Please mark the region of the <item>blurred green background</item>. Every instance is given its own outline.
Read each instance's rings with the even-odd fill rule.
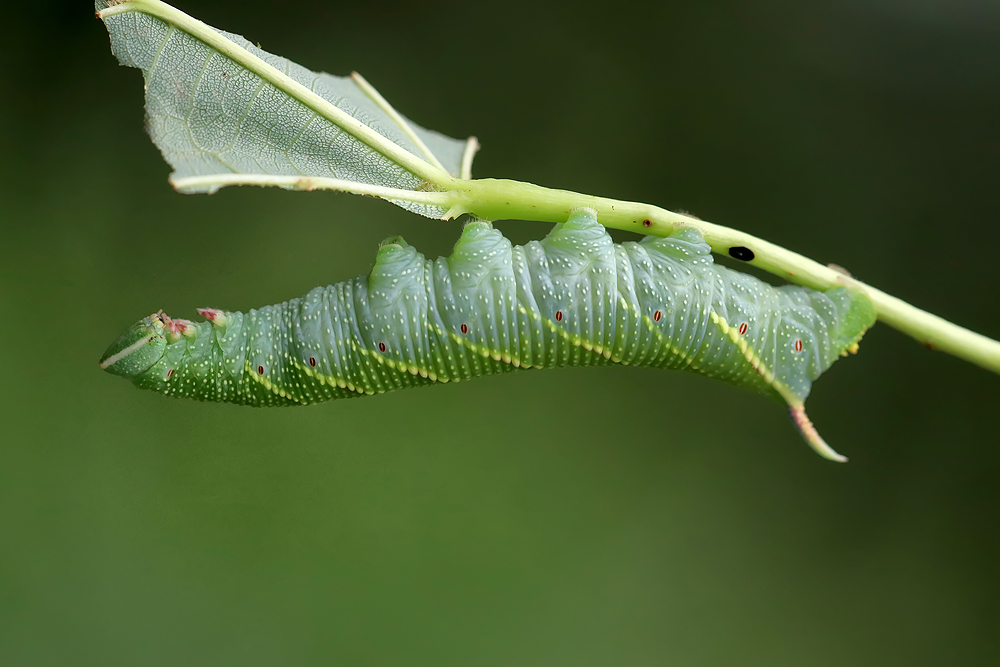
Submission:
[[[980,665],[1000,658],[1000,438],[996,421],[1000,378],[879,326],[866,337],[859,356],[835,365],[812,393],[809,412],[829,442],[852,458],[847,466],[825,462],[804,446],[781,408],[764,398],[700,377],[621,367],[519,374],[299,409],[261,410],[166,399],[97,370],[98,357],[123,328],[157,308],[184,317],[200,305],[247,310],[369,271],[379,239],[398,233],[430,256],[448,253],[460,226],[419,218],[383,202],[335,194],[230,188],[210,197],[176,195],[165,181],[170,170],[143,132],[141,74],[118,66],[89,2],[20,3],[0,78],[0,358],[4,372],[0,390],[0,665]],[[343,75],[357,68],[411,119],[455,137],[476,134],[484,146],[473,172],[684,209],[845,267],[864,280],[987,335],[999,337],[1000,5],[986,0],[473,4],[435,2],[291,3],[184,0],[179,8],[311,68]],[[518,243],[545,234],[544,225],[509,221],[499,226]]]

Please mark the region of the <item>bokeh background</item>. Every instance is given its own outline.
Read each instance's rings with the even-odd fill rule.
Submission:
[[[123,328],[157,308],[186,317],[199,305],[248,310],[369,271],[379,239],[398,233],[430,256],[448,253],[461,226],[418,218],[384,202],[334,194],[233,188],[209,197],[176,195],[165,181],[170,170],[143,132],[141,74],[118,66],[89,2],[20,3],[5,46],[0,115],[0,661],[5,665],[983,665],[1000,657],[1000,378],[879,326],[864,339],[859,356],[836,364],[812,392],[810,414],[831,443],[852,458],[847,466],[828,463],[806,449],[781,408],[764,398],[700,377],[621,367],[525,373],[301,409],[261,410],[166,399],[97,370],[98,357]],[[1000,5],[989,0],[585,3],[295,2],[183,0],[181,9],[314,69],[346,74],[357,68],[411,119],[456,137],[477,134],[483,147],[473,172],[684,209],[844,267],[887,291],[993,337],[1000,336],[997,209],[1000,168]],[[544,235],[545,225],[510,221],[499,226],[518,243]]]

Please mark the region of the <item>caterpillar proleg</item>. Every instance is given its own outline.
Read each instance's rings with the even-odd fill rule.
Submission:
[[[396,236],[380,246],[372,274],[313,290],[303,297],[244,313],[202,308],[203,323],[174,319],[159,313],[144,318],[127,330],[105,353],[100,367],[131,379],[138,386],[168,395],[257,406],[300,405],[524,369],[572,365],[626,364],[692,371],[772,395],[786,402],[796,425],[813,448],[828,459],[846,460],[826,445],[805,415],[803,404],[814,382],[839,356],[855,351],[862,335],[875,321],[875,309],[863,293],[844,286],[823,292],[796,286],[773,287],[754,277],[713,263],[711,251],[695,228],[682,228],[669,237],[650,237],[615,245],[592,209],[577,209],[542,240],[515,247],[487,221],[468,222],[450,257],[429,260]]]

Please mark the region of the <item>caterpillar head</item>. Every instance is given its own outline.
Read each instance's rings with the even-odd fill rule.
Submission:
[[[162,356],[166,347],[166,325],[163,315],[157,313],[144,318],[130,327],[111,344],[100,360],[100,367],[108,372],[126,377],[132,377],[145,371],[158,361]]]

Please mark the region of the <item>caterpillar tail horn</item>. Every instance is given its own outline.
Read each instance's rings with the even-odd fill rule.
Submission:
[[[841,463],[847,462],[848,458],[838,453],[824,441],[805,412],[803,403],[789,403],[789,414],[805,440],[813,450],[826,459]]]

